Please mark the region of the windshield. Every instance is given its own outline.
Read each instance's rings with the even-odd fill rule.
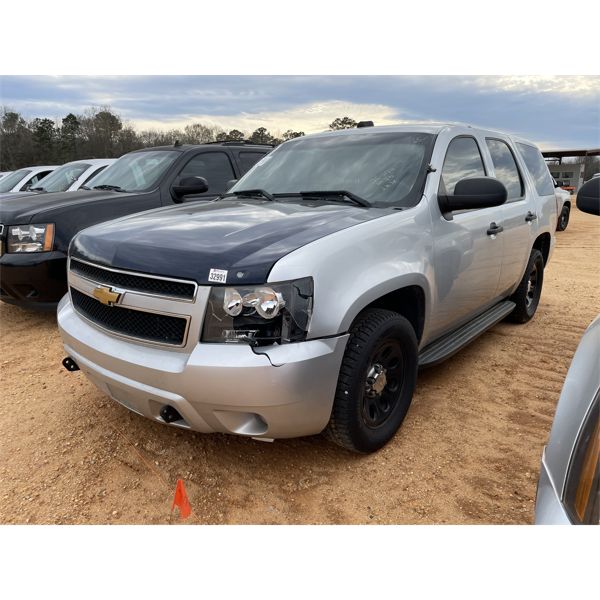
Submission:
[[[91,165],[88,163],[69,163],[55,170],[37,183],[32,189],[42,188],[47,192],[59,192],[66,191]]]
[[[181,155],[177,151],[146,151],[127,154],[119,159],[87,183],[86,187],[93,189],[98,186],[114,186],[126,191],[145,191],[153,188],[172,163]]]
[[[5,192],[11,191],[14,186],[18,184],[21,179],[22,179],[32,171],[24,168],[20,170],[16,171],[11,174],[4,177],[0,180],[0,193]]]
[[[300,138],[285,144],[264,158],[232,188],[231,192],[255,189],[260,189],[272,194],[295,194],[308,191],[344,190],[362,198],[374,206],[411,206],[417,204],[420,198],[434,139],[433,134],[401,132],[375,132],[349,135],[341,135],[310,138]]]

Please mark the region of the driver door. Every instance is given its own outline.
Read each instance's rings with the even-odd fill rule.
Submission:
[[[492,233],[494,224],[502,226],[502,207],[455,211],[449,219],[440,214],[437,204],[431,204],[434,233],[435,308],[432,312],[431,330],[434,337],[444,334],[469,321],[495,303],[503,256],[503,233]],[[453,194],[456,183],[465,178],[486,176],[487,172],[477,140],[471,136],[458,136],[451,140],[447,149],[440,180],[439,193]]]

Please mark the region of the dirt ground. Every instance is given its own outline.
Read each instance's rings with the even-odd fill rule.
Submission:
[[[267,443],[218,434],[202,435],[166,427],[133,414],[99,393],[80,373],[70,374],[60,366],[64,355],[53,314],[35,314],[4,304],[0,306],[1,347],[0,364],[0,523],[123,524],[167,523],[176,480],[184,479],[193,511],[187,523],[289,523],[399,524],[418,523],[532,523],[540,459],[566,372],[583,331],[600,310],[600,220],[574,210],[567,231],[557,234],[557,247],[546,272],[541,304],[533,321],[523,326],[501,323],[443,365],[420,373],[416,396],[401,431],[387,447],[372,456],[355,456],[318,437]]]

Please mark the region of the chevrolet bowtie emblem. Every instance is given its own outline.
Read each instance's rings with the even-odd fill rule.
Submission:
[[[102,303],[108,306],[111,306],[115,304],[119,301],[121,294],[115,291],[111,288],[106,286],[99,286],[94,289],[93,294],[94,298],[95,298]]]

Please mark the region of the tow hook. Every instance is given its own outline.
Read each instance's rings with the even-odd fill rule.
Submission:
[[[161,408],[160,413],[160,417],[167,423],[173,423],[182,420],[183,418],[179,412],[173,407],[169,405],[166,405]]]
[[[67,371],[72,372],[79,371],[80,369],[76,362],[70,357],[67,357],[63,359],[62,363],[64,367]]]

